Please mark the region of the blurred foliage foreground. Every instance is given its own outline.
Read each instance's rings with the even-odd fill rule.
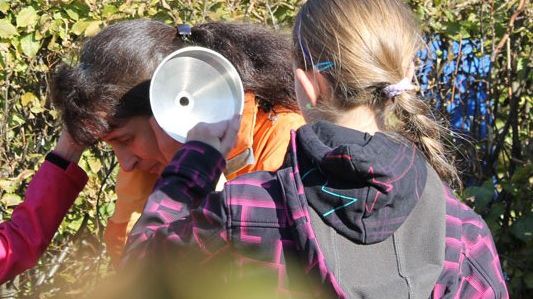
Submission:
[[[531,94],[531,16],[532,8],[526,0],[500,0],[436,1],[409,0],[424,28],[429,46],[418,55],[422,66],[416,71],[423,95],[450,121],[455,131],[467,137],[453,140],[467,188],[461,192],[462,198],[485,218],[493,233],[513,298],[533,298],[533,190]],[[0,219],[9,219],[11,211],[23,199],[24,189],[46,154],[55,143],[60,126],[57,113],[52,110],[46,96],[48,73],[59,61],[73,62],[84,38],[95,34],[103,27],[118,20],[137,18],[154,18],[173,24],[185,22],[193,24],[211,20],[240,21],[262,23],[284,31],[291,26],[300,1],[294,0],[208,0],[204,1],[140,0],[115,1],[111,0],[0,0]],[[90,181],[61,226],[50,247],[37,266],[4,285],[0,291],[0,298],[27,297],[76,297],[112,272],[102,244],[102,231],[107,218],[113,211],[116,160],[108,148],[101,145],[85,152],[80,164],[89,173]]]

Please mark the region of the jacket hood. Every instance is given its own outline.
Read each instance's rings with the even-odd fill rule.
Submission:
[[[311,207],[318,213],[325,223],[332,227],[339,233],[356,243],[369,244],[383,241],[395,232],[407,218],[421,196],[426,182],[427,168],[424,157],[411,142],[398,138],[398,140],[382,133],[372,135],[322,121],[301,127],[297,132],[297,158],[306,197]]]

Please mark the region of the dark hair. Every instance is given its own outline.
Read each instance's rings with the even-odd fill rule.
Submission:
[[[77,142],[88,145],[92,144],[114,127],[120,125],[121,121],[134,116],[150,116],[152,113],[149,102],[149,90],[150,78],[159,64],[168,54],[189,44],[206,47],[219,52],[233,63],[240,75],[245,89],[254,92],[262,108],[267,111],[275,106],[282,106],[293,110],[297,110],[291,65],[291,45],[288,38],[259,25],[213,22],[194,26],[187,43],[182,40],[175,28],[158,21],[148,20],[131,20],[113,24],[85,42],[81,51],[78,65],[72,67],[64,64],[58,67],[52,76],[50,92],[53,103],[62,113],[63,120],[72,136]]]

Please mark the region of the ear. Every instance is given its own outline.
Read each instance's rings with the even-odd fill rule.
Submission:
[[[298,82],[302,88],[302,90],[312,106],[316,106],[321,94],[324,96],[329,89],[329,85],[326,79],[320,72],[316,71],[305,71],[300,68],[295,68],[295,78]]]
[[[295,79],[300,86],[304,94],[305,98],[309,101],[312,106],[316,106],[320,91],[318,85],[316,81],[313,77],[313,72],[311,71],[309,72],[297,67],[295,70]]]

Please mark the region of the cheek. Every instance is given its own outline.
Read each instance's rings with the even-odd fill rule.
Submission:
[[[165,134],[162,129],[156,130],[154,129],[150,118],[148,118],[138,122],[135,128],[136,132],[134,136],[133,141],[130,145],[131,150],[137,155],[140,160],[143,160],[151,163],[156,162],[166,165],[167,164],[163,150],[162,145],[162,141],[158,135]]]
[[[111,147],[121,167],[124,166],[130,165],[133,161],[137,160],[136,157],[137,156],[129,147],[118,144],[112,144],[108,143]]]
[[[158,149],[155,139],[148,137],[143,138],[136,138],[134,142],[129,146],[133,153],[135,153],[140,159],[145,160],[161,160],[161,155]]]

